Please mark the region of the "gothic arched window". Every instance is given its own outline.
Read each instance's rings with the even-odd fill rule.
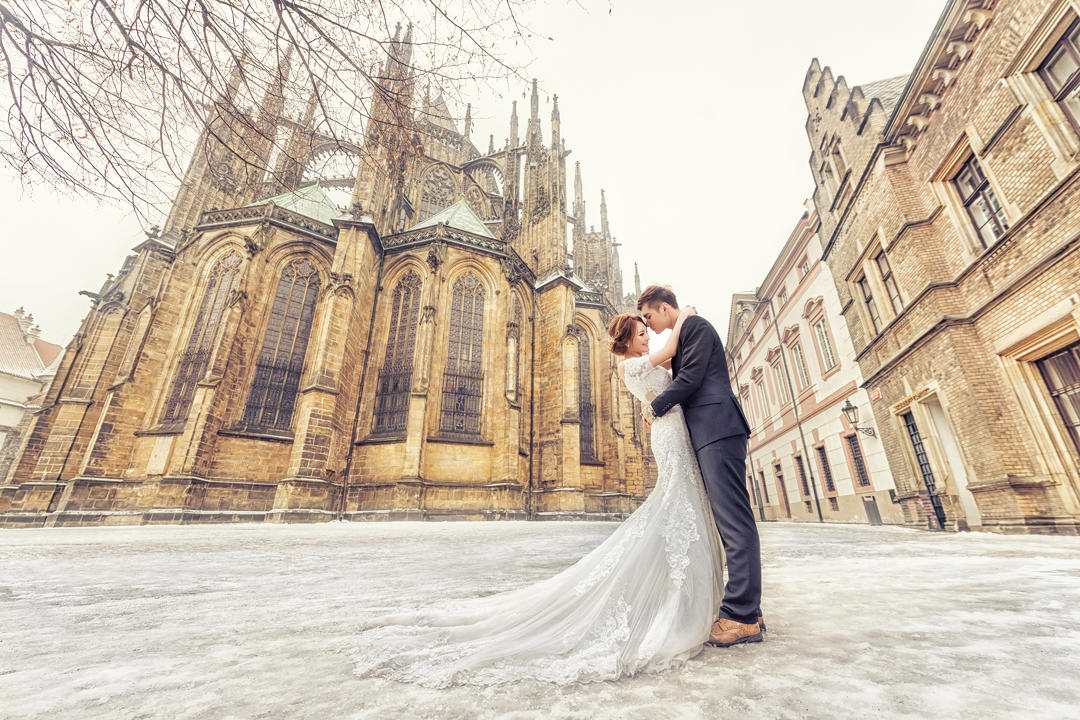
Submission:
[[[393,434],[403,432],[406,427],[413,363],[414,348],[416,339],[421,295],[421,279],[415,272],[411,271],[397,283],[393,294],[390,324],[385,354],[376,389],[372,434]]]
[[[589,461],[596,462],[595,435],[595,409],[592,396],[591,347],[587,333],[580,327],[576,326],[572,328],[578,344],[578,390],[579,412],[580,454],[581,462]]]
[[[454,201],[454,183],[446,167],[440,165],[429,172],[424,182],[420,207],[419,220],[424,220],[441,210],[451,205]]]
[[[473,274],[469,273],[457,280],[453,286],[449,332],[448,358],[443,380],[443,392],[440,425],[440,433],[459,435],[476,436],[480,433],[483,381],[482,356],[482,342],[484,299],[483,287]]]
[[[289,430],[320,286],[320,279],[313,264],[307,258],[290,263],[283,271],[279,280],[261,349],[256,363],[254,376],[243,419],[243,428],[251,430]]]
[[[214,265],[206,281],[206,288],[186,347],[181,356],[175,379],[163,410],[161,424],[179,423],[186,419],[197,384],[204,377],[227,304],[240,279],[241,257],[235,250]]]

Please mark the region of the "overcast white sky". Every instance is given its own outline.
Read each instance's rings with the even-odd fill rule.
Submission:
[[[812,188],[801,86],[813,56],[855,85],[911,72],[946,0],[906,0],[902,12],[894,5],[855,0],[755,2],[605,2],[552,0],[538,4],[531,22],[540,35],[555,38],[534,43],[535,59],[526,73],[541,80],[545,140],[549,140],[550,93],[558,93],[569,171],[581,160],[589,224],[599,225],[600,187],[607,190],[610,223],[621,247],[626,289],[633,290],[633,261],[640,263],[642,283],[671,284],[683,303],[692,303],[724,333],[731,293],[758,286],[801,213]],[[90,305],[77,291],[98,289],[108,272],[117,272],[126,253],[144,237],[135,219],[125,211],[62,195],[43,185],[24,193],[14,175],[4,167],[0,172],[0,260],[0,311],[11,312],[21,305],[34,315],[45,339],[65,345]],[[508,132],[509,99],[477,98],[474,143],[484,151],[491,132],[500,146]],[[528,113],[527,96],[518,98],[523,125]]]

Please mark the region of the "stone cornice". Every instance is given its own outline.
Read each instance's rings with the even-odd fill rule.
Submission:
[[[196,231],[255,224],[264,221],[277,227],[299,233],[320,241],[335,244],[337,240],[337,228],[292,211],[274,205],[260,205],[258,206],[206,211],[201,215],[199,223],[195,227]]]

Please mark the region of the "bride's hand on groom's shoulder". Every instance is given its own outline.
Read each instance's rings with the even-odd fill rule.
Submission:
[[[693,306],[688,305],[683,307],[680,311],[680,317],[685,318],[690,317],[698,314],[696,308]]]

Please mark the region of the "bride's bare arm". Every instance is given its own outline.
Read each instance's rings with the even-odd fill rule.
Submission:
[[[685,306],[681,311],[669,337],[662,348],[650,354],[649,359],[650,363],[654,366],[662,365],[670,360],[676,353],[680,333],[686,318],[697,314],[696,309],[692,306]]]

